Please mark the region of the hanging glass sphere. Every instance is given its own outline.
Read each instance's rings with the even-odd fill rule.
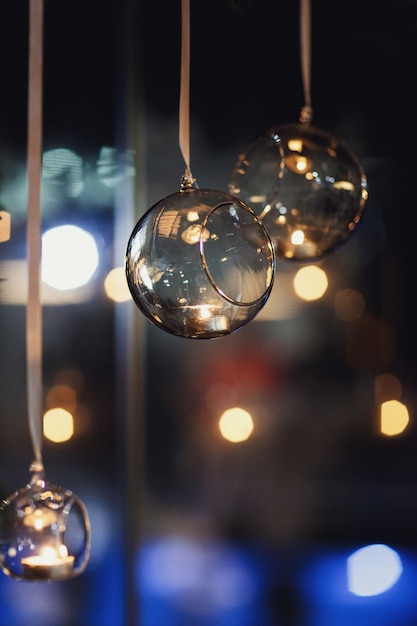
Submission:
[[[69,490],[53,485],[47,481],[42,472],[34,472],[31,482],[16,492],[0,504],[0,566],[3,572],[17,580],[28,581],[51,581],[68,579],[82,572],[85,568],[89,557],[90,543],[90,527],[87,512],[81,501]]]
[[[136,304],[149,320],[167,332],[182,337],[203,339],[221,337],[236,330],[253,319],[267,301],[273,284],[275,261],[273,246],[266,230],[256,215],[241,201],[223,192],[209,189],[200,189],[186,182],[179,191],[168,196],[151,207],[137,223],[129,239],[126,256],[126,275],[129,288]]]
[[[349,239],[360,222],[367,198],[367,180],[361,165],[355,156],[343,142],[330,134],[307,123],[294,123],[273,128],[248,146],[238,159],[229,183],[229,191],[249,205],[261,219],[273,242],[277,259],[283,260],[308,261],[315,260],[334,250]]]

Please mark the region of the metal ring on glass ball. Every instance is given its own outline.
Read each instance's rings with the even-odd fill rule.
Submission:
[[[265,304],[271,291],[274,278],[275,258],[273,246],[265,227],[253,211],[240,200],[220,191],[187,187],[168,196],[151,207],[137,223],[129,239],[126,256],[126,277],[134,302],[150,321],[171,334],[183,337],[201,339],[217,338],[233,332],[252,320]]]
[[[7,575],[19,581],[57,581],[71,578],[81,573],[85,568],[88,561],[90,548],[90,526],[88,516],[84,505],[70,490],[51,484],[40,474],[36,474],[28,485],[18,490],[0,504],[0,568]]]
[[[229,183],[229,191],[249,205],[261,219],[273,242],[277,259],[306,262],[316,260],[339,247],[351,237],[361,220],[368,194],[366,176],[360,163],[344,142],[330,134],[307,123],[297,123],[275,127],[253,142],[240,154]]]

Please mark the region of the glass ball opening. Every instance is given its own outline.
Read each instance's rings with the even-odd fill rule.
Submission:
[[[126,278],[134,302],[150,321],[167,332],[182,337],[202,339],[217,338],[235,331],[253,319],[268,299],[274,279],[275,259],[273,246],[265,227],[253,211],[240,200],[220,191],[190,187],[168,196],[149,209],[137,223],[129,239],[126,255]]]
[[[273,242],[277,259],[307,262],[316,260],[338,248],[350,238],[360,223],[368,195],[366,175],[359,161],[344,142],[330,134],[307,123],[297,123],[272,128],[261,137],[249,144],[245,151],[239,156],[229,182],[229,191],[249,205],[261,219]]]
[[[35,480],[21,488],[0,504],[0,568],[7,575],[17,580],[28,581],[47,581],[62,580],[74,577],[84,571],[88,561],[90,548],[90,526],[87,512],[83,504],[70,490],[54,485],[44,480]]]

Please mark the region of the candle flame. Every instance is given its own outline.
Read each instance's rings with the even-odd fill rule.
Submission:
[[[49,546],[44,547],[41,552],[40,555],[44,564],[51,564],[55,563],[61,559],[68,557],[68,551],[65,545],[61,544],[57,550]]]

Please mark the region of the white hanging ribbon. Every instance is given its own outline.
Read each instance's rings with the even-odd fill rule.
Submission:
[[[29,60],[28,83],[28,126],[27,149],[28,209],[27,234],[28,296],[26,311],[26,351],[27,373],[27,395],[29,426],[35,458],[34,462],[36,471],[43,469],[41,449],[42,449],[42,340],[42,312],[40,286],[41,248],[41,200],[42,148],[42,81],[43,59],[43,0],[30,0],[29,9]]]
[[[300,46],[301,68],[304,96],[304,105],[300,114],[300,122],[310,122],[313,115],[313,111],[311,105],[311,9],[310,0],[300,0]]]
[[[181,56],[180,79],[179,118],[179,145],[185,164],[185,171],[184,175],[185,183],[189,185],[194,182],[190,167],[190,134],[189,130],[190,122],[189,108],[190,100],[190,0],[181,0]]]

